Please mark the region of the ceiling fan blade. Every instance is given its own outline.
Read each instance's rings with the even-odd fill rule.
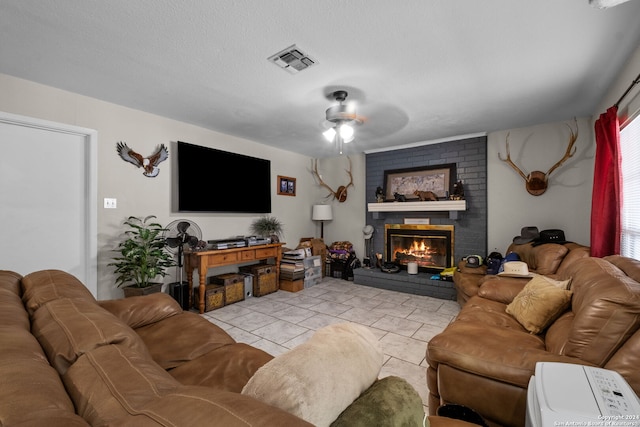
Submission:
[[[361,124],[366,123],[368,119],[366,116],[358,114],[357,113],[353,121],[360,125]]]

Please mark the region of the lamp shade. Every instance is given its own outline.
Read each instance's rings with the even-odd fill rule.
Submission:
[[[327,220],[333,220],[332,213],[332,205],[327,205],[321,204],[323,205],[313,205],[312,214],[312,220],[322,221]]]

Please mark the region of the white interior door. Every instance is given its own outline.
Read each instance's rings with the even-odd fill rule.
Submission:
[[[95,296],[97,292],[97,220],[96,197],[97,133],[93,130],[18,116],[0,112],[0,204],[0,269],[12,270],[24,275],[42,269],[59,269],[71,273],[84,283]]]

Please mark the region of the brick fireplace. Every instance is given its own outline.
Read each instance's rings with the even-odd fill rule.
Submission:
[[[471,254],[487,254],[487,138],[483,135],[458,138],[437,143],[427,144],[392,150],[366,153],[366,203],[376,203],[376,189],[384,185],[385,171],[407,168],[448,164],[455,163],[457,175],[454,179],[463,181],[465,193],[466,210],[453,217],[449,212],[413,212],[409,209],[405,211],[383,212],[371,212],[367,210],[365,222],[375,228],[370,254],[358,254],[359,257],[368,256],[375,260],[375,254],[379,253],[386,257],[385,238],[387,226],[392,224],[415,225],[448,226],[452,228],[451,257],[452,266],[462,257]],[[368,269],[363,268],[354,270],[354,283],[415,294],[455,300],[455,290],[452,282],[432,279],[434,273],[421,269],[417,275],[408,275],[404,269],[397,273],[385,273],[376,268]],[[418,225],[419,221],[408,220],[426,220]]]

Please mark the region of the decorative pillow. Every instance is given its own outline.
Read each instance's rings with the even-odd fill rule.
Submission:
[[[559,289],[566,290],[570,289],[572,278],[570,278],[566,280],[559,280],[553,279],[549,277],[542,277],[551,284],[559,288]]]
[[[538,334],[546,328],[570,306],[572,292],[569,290],[561,289],[557,284],[551,283],[549,279],[543,276],[536,276],[531,280],[506,308],[506,312],[511,315],[526,329],[531,333]]]
[[[319,330],[306,342],[283,354],[276,357],[261,367],[247,383],[243,389],[242,393],[289,412],[319,427],[329,426],[347,407],[375,382],[381,369],[384,357],[378,341],[373,333],[365,326],[349,323],[340,323],[325,327]]]
[[[375,382],[332,423],[330,427],[358,427],[385,426],[421,426],[425,416],[421,396],[406,380],[396,376],[389,376]]]

